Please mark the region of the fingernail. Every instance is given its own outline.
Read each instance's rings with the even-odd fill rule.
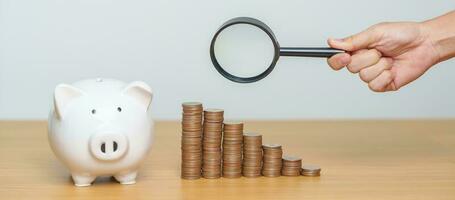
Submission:
[[[333,41],[338,42],[343,42],[345,40],[337,38],[332,38]]]

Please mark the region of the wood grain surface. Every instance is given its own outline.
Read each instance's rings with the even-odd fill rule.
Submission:
[[[436,121],[418,120],[416,121],[290,121],[246,122],[246,131],[262,132],[265,143],[282,143],[285,154],[302,156],[305,163],[314,163],[322,166],[322,177],[299,177],[220,179],[210,180],[204,179],[189,181],[180,179],[180,122],[158,122],[155,129],[156,135],[151,153],[140,170],[136,185],[121,185],[109,177],[101,177],[90,187],[79,188],[74,187],[68,171],[54,156],[48,144],[46,121],[0,121],[0,199],[211,199],[268,199],[272,200],[295,199],[455,199],[455,120],[442,120]]]

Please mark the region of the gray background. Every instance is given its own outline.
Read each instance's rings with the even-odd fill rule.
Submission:
[[[455,117],[455,60],[439,64],[417,81],[397,92],[382,94],[370,92],[365,84],[356,76],[346,71],[336,72],[330,70],[324,59],[285,58],[280,60],[276,69],[269,77],[255,84],[243,85],[232,83],[221,77],[212,67],[208,54],[208,47],[212,34],[227,19],[238,16],[249,16],[259,18],[271,26],[282,45],[323,46],[328,37],[343,37],[361,30],[381,21],[399,21],[404,20],[421,21],[447,12],[455,8],[455,0],[430,1],[426,0],[374,1],[346,0],[342,1],[318,0],[273,1],[257,0],[232,0],[226,1],[204,0],[185,1],[179,0],[132,0],[128,1],[100,0],[59,1],[41,0],[0,0],[0,119],[46,119],[54,87],[61,82],[69,83],[82,79],[101,76],[115,78],[127,81],[144,80],[154,88],[155,98],[153,103],[154,115],[159,119],[177,119],[180,115],[180,102],[187,100],[202,100],[207,107],[218,107],[226,109],[227,118],[250,119],[308,119],[369,118],[440,118]]]

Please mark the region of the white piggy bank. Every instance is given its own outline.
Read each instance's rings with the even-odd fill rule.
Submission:
[[[139,166],[149,152],[153,138],[153,123],[150,113],[150,105],[152,98],[151,88],[143,82],[133,82],[129,84],[113,79],[94,79],[80,81],[71,85],[61,84],[56,87],[54,95],[54,106],[50,113],[48,128],[50,146],[56,155],[70,170],[75,186],[90,186],[97,176],[113,176],[122,184],[134,184]]]

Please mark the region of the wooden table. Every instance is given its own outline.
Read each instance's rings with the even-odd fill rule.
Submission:
[[[250,122],[246,123],[246,130],[263,133],[265,143],[281,143],[286,154],[298,155],[304,157],[304,163],[316,163],[321,165],[323,170],[321,177],[299,177],[220,179],[210,180],[203,179],[190,181],[180,179],[180,127],[178,122],[158,122],[156,128],[156,139],[150,155],[140,170],[137,185],[121,185],[108,177],[99,179],[90,187],[79,188],[74,187],[68,171],[53,155],[48,145],[46,122],[0,122],[0,198],[5,199],[182,199],[268,199],[272,200],[295,199],[455,199],[455,120],[435,121],[425,121],[358,121]]]

